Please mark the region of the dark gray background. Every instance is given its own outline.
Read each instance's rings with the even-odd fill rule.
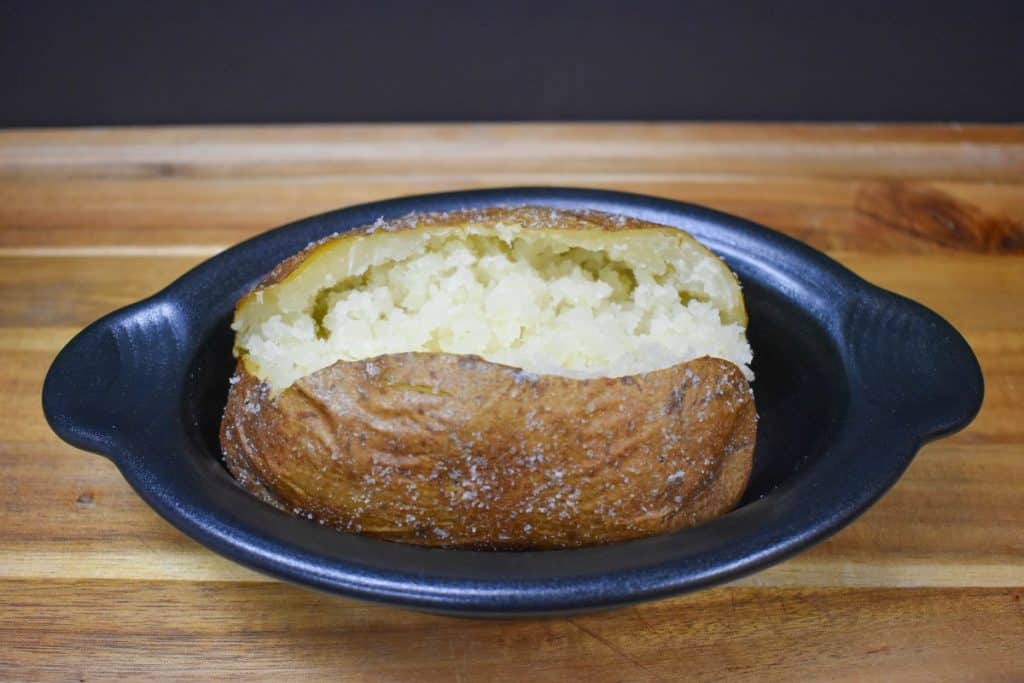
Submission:
[[[844,2],[777,1],[611,2],[604,1],[380,2],[241,2],[57,2],[0,2],[0,126],[241,122],[634,119],[1024,121],[1024,1]]]

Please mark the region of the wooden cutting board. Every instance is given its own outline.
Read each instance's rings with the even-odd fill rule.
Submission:
[[[569,125],[414,125],[0,131],[0,679],[92,680],[120,676],[149,679],[478,680],[1024,680],[1024,194],[1024,127],[573,124]],[[473,621],[430,616],[322,595],[267,579],[214,555],[173,529],[138,499],[108,461],[64,445],[48,430],[40,410],[41,381],[54,354],[78,329],[110,310],[152,293],[198,262],[235,242],[299,217],[358,202],[418,192],[520,184],[607,187],[706,204],[774,227],[823,250],[868,279],[931,306],[961,330],[978,354],[986,379],[986,404],[969,430],[926,447],[896,487],[856,523],[806,553],[730,586],[632,608],[575,617],[518,621]]]

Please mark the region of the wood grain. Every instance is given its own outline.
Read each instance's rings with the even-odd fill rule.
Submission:
[[[1024,165],[1024,131],[1014,126],[895,126],[731,125],[638,123],[557,125],[475,124],[257,127],[6,131],[0,137],[4,153],[3,174],[31,177],[89,175],[118,178],[143,176],[164,178],[185,175],[227,177],[332,175],[467,176],[487,178],[512,172],[542,177],[553,172],[613,172],[620,175],[673,173],[783,175],[791,173],[835,177],[1018,180]]]
[[[500,174],[485,178],[477,176],[386,177],[338,176],[235,178],[176,177],[166,179],[77,177],[45,180],[5,179],[0,185],[0,248],[11,254],[25,249],[112,248],[175,247],[166,251],[150,249],[145,254],[180,254],[183,248],[202,256],[280,224],[342,206],[408,194],[460,189],[531,184],[593,187],[642,193],[713,206],[784,231],[822,249],[924,253],[945,239],[945,231],[933,237],[908,227],[914,223],[900,201],[926,213],[927,203],[901,200],[896,189],[880,198],[878,188],[891,186],[863,179],[781,175],[687,174],[669,177],[607,173],[554,173],[541,177],[529,174]],[[984,231],[974,225],[1019,225],[1024,212],[1024,200],[1017,184],[976,181],[924,182],[901,185],[903,192],[939,194],[948,212],[967,222],[962,231]]]
[[[890,226],[897,230],[944,246],[980,252],[1013,253],[1024,253],[1024,221],[989,214],[971,203],[957,198],[937,188],[917,187],[909,183],[897,181],[878,181],[862,184],[853,208],[861,214]]]
[[[0,680],[195,679],[308,677],[353,680],[492,680],[548,679],[639,680],[1024,680],[1024,531],[1024,308],[1024,127],[608,124],[540,125],[320,126],[0,131],[0,453]],[[337,206],[410,193],[516,184],[574,185],[626,190],[703,203],[762,222],[820,248],[869,280],[929,305],[957,326],[976,350],[986,378],[985,404],[969,430],[927,446],[892,491],[847,529],[795,558],[728,587],[605,614],[520,622],[451,620],[332,598],[277,583],[212,554],[162,521],[134,494],[111,463],[60,443],[46,425],[38,403],[43,376],[56,351],[80,328],[110,310],[147,296],[222,248],[276,225]]]
[[[0,618],[0,636],[9,647],[0,655],[0,673],[7,679],[57,678],[86,681],[119,677],[183,680],[296,679],[363,681],[451,680],[482,681],[565,681],[566,676],[587,681],[657,681],[922,680],[1019,681],[1021,640],[1024,636],[1020,589],[775,589],[724,588],[619,611],[545,620],[487,621],[453,619],[360,604],[280,584],[72,582],[7,581],[0,585],[0,601],[8,607]]]

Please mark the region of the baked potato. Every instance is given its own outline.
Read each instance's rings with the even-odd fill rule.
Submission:
[[[745,336],[746,316],[738,281],[719,259],[683,231],[610,214],[523,207],[415,215],[330,237],[285,260],[237,304],[233,323],[237,363],[220,432],[226,466],[244,488],[268,503],[326,525],[394,541],[435,546],[501,549],[546,549],[613,542],[677,530],[726,513],[740,501],[751,471],[757,416],[750,386],[752,354]]]

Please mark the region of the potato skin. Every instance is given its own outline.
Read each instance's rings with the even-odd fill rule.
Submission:
[[[276,396],[239,363],[222,424],[221,439],[227,466],[243,487],[271,504],[337,528],[395,541],[432,546],[499,549],[548,549],[606,543],[673,531],[719,516],[738,504],[750,476],[757,420],[752,391],[739,369],[727,361],[705,357],[662,370],[629,377],[585,379],[530,374],[472,356],[437,353],[404,353],[335,364],[303,378]]]

